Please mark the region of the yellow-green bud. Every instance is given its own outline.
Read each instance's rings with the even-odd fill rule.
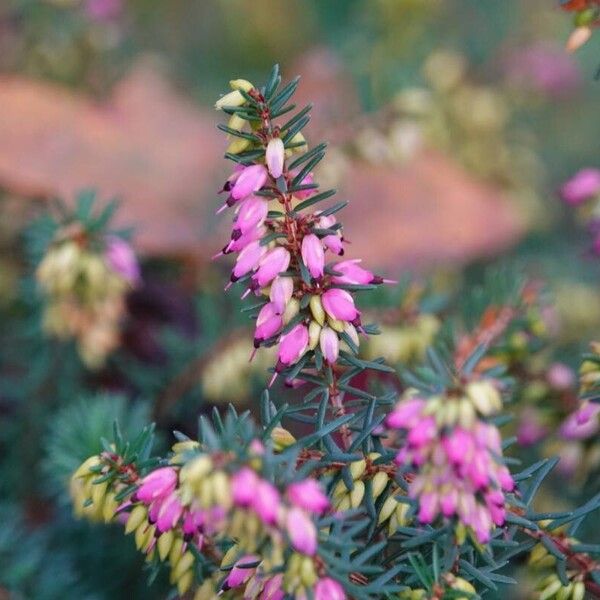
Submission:
[[[295,298],[291,298],[288,302],[283,313],[282,318],[284,325],[286,325],[299,313],[300,307],[300,302]]]
[[[271,439],[273,442],[275,451],[280,452],[294,444],[296,441],[296,439],[289,431],[282,427],[274,427],[271,433]]]
[[[230,79],[229,84],[232,90],[241,90],[247,93],[251,91],[255,87],[252,83],[247,80],[243,79],[236,79],[231,81]]]
[[[320,296],[314,295],[310,299],[309,306],[314,319],[320,326],[324,326],[326,316],[323,308],[322,303]]]
[[[243,105],[246,101],[243,95],[237,89],[222,96],[215,104],[215,109],[220,110],[224,107],[238,107]]]
[[[380,471],[375,474],[372,480],[371,486],[372,490],[372,495],[373,499],[377,499],[386,487],[389,480],[387,473]]]

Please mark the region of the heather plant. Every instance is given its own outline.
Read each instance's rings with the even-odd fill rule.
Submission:
[[[249,412],[239,412],[233,407],[200,417],[197,440],[177,432],[169,452],[153,453],[153,426],[144,427],[137,436],[123,435],[116,423],[112,435],[71,474],[70,491],[76,516],[114,524],[133,537],[154,578],[164,571],[177,594],[197,600],[213,598],[299,599],[388,598],[469,598],[496,593],[503,585],[517,584],[506,568],[527,561],[536,575],[534,596],[543,600],[600,597],[600,546],[577,537],[583,521],[600,506],[600,496],[594,494],[575,510],[542,510],[535,496],[558,460],[544,459],[523,466],[510,450],[514,440],[504,434],[508,411],[529,356],[535,354],[544,326],[536,294],[517,277],[495,277],[490,298],[476,293],[461,323],[446,322],[437,336],[430,332],[412,370],[401,367],[402,392],[385,379],[396,370],[379,358],[366,358],[360,347],[378,328],[365,322],[360,296],[391,282],[372,272],[357,259],[343,258],[347,241],[339,216],[346,203],[333,201],[334,190],[321,190],[314,171],[325,156],[325,143],[310,147],[302,132],[310,117],[310,105],[297,111],[291,102],[299,80],[282,85],[277,66],[263,87],[237,78],[215,105],[229,120],[219,126],[231,139],[225,155],[234,166],[221,191],[224,200],[220,212],[233,212],[232,234],[216,257],[235,255],[227,293],[241,293],[254,324],[254,353],[276,348],[267,389]],[[575,425],[595,419],[597,353],[584,362],[582,399]],[[365,199],[376,211],[376,199]]]

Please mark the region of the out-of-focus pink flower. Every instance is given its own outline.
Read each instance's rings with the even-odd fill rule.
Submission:
[[[278,491],[269,481],[259,480],[255,495],[252,500],[252,508],[263,522],[270,525],[274,524],[277,520],[280,507],[280,496]]]
[[[519,444],[525,447],[533,445],[540,441],[547,434],[547,429],[541,422],[539,411],[536,408],[528,407],[521,412],[517,433],[517,440]]]
[[[329,500],[322,490],[318,482],[312,479],[307,479],[289,485],[287,489],[287,495],[291,503],[298,507],[315,514],[321,514],[329,508],[330,504]]]
[[[286,594],[283,590],[283,574],[279,574],[268,578],[259,597],[259,600],[283,600]]]
[[[547,381],[554,389],[562,391],[571,388],[575,382],[575,375],[572,369],[563,363],[555,362],[549,368],[546,374]]]
[[[589,438],[597,432],[600,426],[598,418],[600,411],[600,404],[588,402],[576,411],[570,414],[560,427],[560,433],[563,438],[569,440],[580,440]]]
[[[256,555],[245,555],[237,561],[231,570],[226,580],[226,584],[228,588],[235,588],[240,586],[247,582],[252,577],[256,571],[256,563],[260,561],[260,557]]]
[[[183,513],[183,507],[178,497],[175,493],[169,494],[169,496],[162,500],[156,524],[159,531],[164,532],[175,527]]]
[[[351,322],[358,318],[360,314],[354,304],[354,300],[350,293],[345,290],[337,288],[331,288],[322,295],[322,300],[323,308],[329,316],[335,319]]]
[[[563,184],[560,191],[562,197],[565,202],[571,205],[578,205],[592,198],[600,193],[600,170],[595,168],[585,168],[576,173],[573,177]]]
[[[280,177],[283,171],[285,152],[283,141],[279,138],[274,138],[269,141],[266,150],[265,157],[268,169],[272,177],[276,179]]]
[[[563,48],[547,43],[542,42],[512,51],[505,62],[505,72],[508,79],[518,86],[555,98],[567,96],[578,90],[581,84],[581,73],[575,60],[564,52]]]
[[[316,553],[317,547],[317,531],[313,522],[306,512],[299,508],[295,507],[288,510],[286,516],[286,528],[292,547],[299,552],[306,555],[312,556]]]
[[[84,6],[85,13],[92,21],[105,22],[112,21],[118,18],[121,14],[123,10],[123,4],[122,0],[86,0]]]
[[[134,252],[130,245],[124,240],[116,236],[107,236],[105,252],[104,254],[109,267],[129,282],[133,284],[137,283],[140,278],[140,267]]]
[[[303,200],[308,198],[315,193],[315,189],[305,189],[295,192],[294,194],[298,199]],[[312,173],[308,173],[302,180],[301,185],[310,185],[314,184],[314,178]],[[291,173],[294,177],[298,174],[300,169],[296,169]]]
[[[246,507],[251,505],[255,497],[259,479],[255,471],[248,467],[243,467],[233,475],[231,479],[231,486],[233,502],[238,506]]]
[[[326,577],[319,580],[315,586],[314,591],[314,600],[346,600],[347,597],[343,588],[338,582],[331,578]]]
[[[143,478],[141,483],[135,494],[140,501],[148,504],[160,498],[163,498],[171,494],[175,489],[178,479],[177,471],[171,467],[165,467],[154,470]]]
[[[304,237],[302,241],[301,252],[302,259],[311,275],[314,279],[322,278],[324,271],[325,259],[323,246],[321,240],[314,234],[309,234]]]

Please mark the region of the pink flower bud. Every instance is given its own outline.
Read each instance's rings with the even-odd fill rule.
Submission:
[[[303,323],[299,323],[287,333],[281,336],[279,344],[278,357],[279,363],[285,367],[295,363],[303,356],[308,346],[309,339],[308,328]]]
[[[410,431],[407,437],[408,444],[417,448],[428,443],[436,437],[437,433],[437,429],[435,419],[430,416],[419,421]]]
[[[243,467],[231,477],[231,484],[232,498],[235,505],[242,507],[246,507],[251,505],[255,498],[258,485],[259,479],[255,471],[248,467]]]
[[[323,246],[319,238],[314,234],[310,234],[303,237],[301,252],[303,262],[304,262],[313,278],[317,279],[323,276],[325,261]]]
[[[283,589],[283,574],[279,574],[268,578],[259,597],[259,600],[283,600],[286,595]]]
[[[281,314],[277,312],[274,303],[268,303],[262,307],[257,317],[256,326],[254,337],[254,346],[258,348],[261,342],[275,335],[281,328],[283,324]]]
[[[329,500],[322,490],[318,482],[313,479],[307,479],[289,485],[287,489],[287,495],[291,503],[298,507],[315,514],[321,514],[329,508],[330,504]]]
[[[256,571],[256,563],[260,561],[260,557],[256,555],[245,555],[237,561],[231,570],[225,582],[228,589],[239,587],[248,581],[253,576]]]
[[[260,226],[255,229],[252,229],[243,234],[237,239],[230,241],[228,245],[223,248],[222,254],[227,254],[233,252],[239,252],[251,243],[261,239],[267,232],[265,226]]]
[[[322,241],[326,248],[335,254],[339,256],[343,255],[344,251],[342,239],[338,235],[332,234],[323,237]]]
[[[258,271],[254,274],[253,279],[259,287],[263,287],[267,285],[277,276],[282,272],[287,270],[290,262],[290,255],[288,250],[281,246],[277,246],[262,257],[260,261]]]
[[[444,449],[447,457],[450,462],[456,465],[461,465],[464,461],[469,459],[473,451],[473,440],[471,435],[463,429],[457,427],[448,435],[442,439],[442,446]]]
[[[581,170],[570,179],[564,183],[560,191],[562,197],[565,202],[571,205],[578,205],[590,199],[600,192],[600,170],[595,168],[586,168]]]
[[[343,588],[338,582],[331,578],[326,577],[319,580],[315,586],[314,591],[314,600],[346,600],[347,597]]]
[[[272,138],[268,143],[265,158],[271,176],[276,179],[282,175],[285,155],[285,151],[283,141],[279,138]]]
[[[345,290],[335,288],[331,288],[324,293],[321,298],[323,307],[327,314],[334,319],[351,322],[358,318],[360,314],[356,308],[352,296]]]
[[[323,327],[320,334],[319,342],[321,351],[327,363],[331,365],[337,361],[339,354],[339,339],[337,333],[329,327]]]
[[[397,429],[408,429],[414,427],[421,418],[422,411],[425,406],[425,401],[418,398],[412,398],[398,403],[392,412],[387,416],[387,423],[389,427]]]
[[[268,204],[266,200],[256,196],[248,196],[241,204],[235,223],[235,227],[233,231],[232,238],[236,239],[252,229],[260,226],[266,218],[268,211]]]
[[[274,306],[277,313],[282,315],[286,306],[293,294],[294,288],[293,279],[290,277],[277,276],[272,282],[269,295],[271,302]]]
[[[270,483],[264,480],[259,480],[251,505],[253,509],[264,523],[272,525],[277,521],[280,505],[280,496],[278,490]]]
[[[421,523],[431,523],[435,518],[438,512],[439,497],[437,493],[433,492],[422,494],[419,500],[419,507],[418,518]]]
[[[183,511],[183,507],[178,497],[174,492],[161,501],[160,508],[156,522],[158,531],[163,532],[167,531],[175,527],[182,515]]]
[[[124,240],[115,236],[107,236],[106,245],[104,256],[110,268],[132,284],[138,282],[140,278],[140,268],[136,257],[130,245]]]
[[[259,264],[267,249],[259,243],[258,239],[245,246],[238,256],[231,277],[231,281],[235,282],[236,281],[256,268]]]
[[[448,517],[454,514],[456,510],[458,498],[458,493],[455,487],[441,494],[440,501],[441,511],[444,516]]]
[[[176,487],[178,479],[177,471],[171,467],[165,467],[154,470],[143,478],[140,486],[135,493],[136,497],[142,502],[149,504],[155,500],[166,497],[173,492]]]
[[[333,282],[339,284],[346,284],[363,285],[373,283],[377,278],[369,271],[359,266],[361,259],[355,259],[353,260],[348,260],[337,263],[333,266],[333,270],[341,275],[335,275],[331,278]]]
[[[231,195],[234,200],[240,200],[261,189],[266,182],[268,174],[266,168],[262,165],[258,164],[245,167],[241,172],[235,181],[231,189]]]
[[[547,381],[552,387],[558,390],[566,390],[573,386],[575,382],[575,375],[572,369],[563,363],[555,362],[549,368],[546,374]]]
[[[288,510],[286,517],[286,528],[292,547],[300,553],[311,556],[315,554],[317,549],[317,531],[313,522],[305,512],[299,508],[295,507]]]
[[[560,433],[563,438],[567,440],[580,440],[589,438],[597,432],[599,428],[597,416],[600,411],[600,405],[593,403],[586,403],[576,411],[570,414],[562,424],[560,428]]]

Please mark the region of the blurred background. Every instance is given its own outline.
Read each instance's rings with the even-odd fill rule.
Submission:
[[[573,489],[548,498],[553,506],[575,500],[597,480],[598,448],[588,441],[574,445],[547,435],[575,405],[578,353],[600,330],[599,259],[589,255],[590,240],[576,215],[561,202],[558,191],[563,182],[583,167],[598,167],[600,83],[593,78],[600,60],[597,37],[572,56],[562,50],[573,22],[554,0],[252,0],[2,0],[0,7],[0,326],[3,339],[0,362],[0,598],[165,598],[163,581],[149,591],[131,542],[117,531],[74,522],[64,501],[66,480],[79,461],[97,451],[97,440],[118,414],[126,431],[154,418],[166,441],[172,427],[194,434],[197,415],[212,405],[250,406],[262,388],[271,358],[264,353],[249,365],[250,329],[235,294],[222,295],[228,265],[209,261],[228,237],[226,219],[214,217],[219,191],[230,167],[221,159],[227,143],[215,127],[220,117],[211,107],[230,79],[242,77],[262,85],[273,63],[279,63],[285,78],[302,75],[297,102],[315,104],[307,142],[329,141],[329,153],[316,178],[350,201],[343,218],[352,256],[361,257],[379,273],[400,279],[401,285],[374,294],[364,307],[376,309],[384,331],[365,351],[403,365],[419,360],[462,297],[484,281],[489,268],[522,269],[536,284],[535,342],[540,344],[523,391],[526,451],[536,456],[562,452]],[[50,344],[42,334],[29,263],[31,224],[58,196],[69,204],[83,188],[94,188],[101,200],[121,199],[116,224],[134,228],[134,246],[143,260],[143,284],[129,295],[120,348],[101,369],[90,372],[71,349]],[[561,381],[546,376],[556,363],[564,367]],[[511,352],[532,340],[515,337]]]

